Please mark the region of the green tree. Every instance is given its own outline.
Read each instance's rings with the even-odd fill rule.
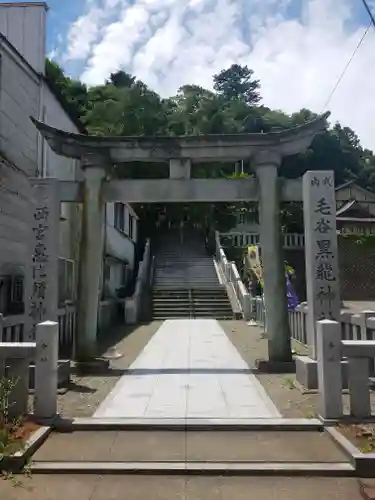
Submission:
[[[253,79],[254,72],[246,66],[242,66],[237,64],[232,64],[230,68],[221,71],[221,72],[213,76],[215,91],[229,101],[234,100],[242,100],[250,105],[256,104],[261,100],[260,91],[260,81]]]
[[[66,76],[61,68],[54,62],[46,60],[46,79],[61,98],[73,116],[79,118],[90,134],[127,136],[136,135],[190,135],[236,133],[258,133],[275,132],[302,125],[316,118],[316,114],[307,109],[302,109],[290,115],[279,110],[274,110],[260,104],[260,82],[254,78],[254,72],[246,66],[235,64],[213,76],[214,92],[197,85],[183,85],[174,96],[166,99],[162,98],[134,76],[123,71],[112,73],[105,84],[88,88],[80,82]],[[356,178],[364,187],[375,190],[375,158],[372,151],[363,149],[355,132],[348,127],[336,123],[333,127],[316,137],[308,151],[304,154],[286,158],[280,169],[280,175],[287,178],[299,178],[306,170],[334,170],[337,184]],[[234,221],[237,211],[244,208],[233,204],[216,204],[209,207],[202,204],[197,210],[201,219],[211,220],[211,224],[218,223],[226,227]],[[159,178],[168,176],[168,166],[163,164],[137,164],[118,166],[119,175],[128,177],[149,178]],[[193,175],[199,177],[231,177],[234,173],[234,164],[201,164],[193,166]],[[301,225],[301,207],[297,204],[282,207],[282,223],[285,230],[294,230]],[[159,208],[151,204],[147,209],[143,205],[141,223],[148,225],[147,221],[153,221]],[[246,163],[246,173],[252,176],[251,165]]]
[[[132,86],[136,80],[135,77],[123,71],[117,71],[119,72],[111,73],[108,82],[116,87],[123,87],[128,88]]]

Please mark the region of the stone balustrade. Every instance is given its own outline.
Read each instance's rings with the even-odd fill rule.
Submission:
[[[231,287],[234,295],[238,303],[243,318],[248,322],[251,318],[251,297],[242,281],[236,265],[233,261],[228,261],[225,252],[220,243],[220,234],[216,231],[215,238],[215,254],[216,260],[223,282]]]
[[[30,363],[35,362],[35,384],[34,407],[34,416],[41,418],[53,418],[57,412],[58,363],[59,335],[59,326],[57,322],[46,321],[37,325],[35,342],[0,342],[0,379],[6,378],[14,382],[14,386],[10,392],[8,400],[10,416],[18,416],[28,413],[29,371]]]
[[[340,326],[341,336],[343,340],[375,340],[375,311],[365,310],[358,313],[353,313],[346,311],[341,311],[340,316]],[[306,346],[307,344],[307,321],[308,307],[306,301],[297,306],[294,311],[289,311],[289,321],[292,339]],[[264,324],[265,320],[265,316],[264,303],[262,297],[252,298],[252,308],[255,312],[255,319],[259,324]]]
[[[59,357],[65,359],[69,359],[73,357],[74,343],[76,320],[76,310],[74,304],[66,304],[58,308],[59,338]],[[24,342],[28,341],[24,327],[25,323],[25,315],[20,315],[4,316],[0,313],[0,342],[7,343],[20,342]]]
[[[259,233],[243,232],[230,231],[232,232],[219,233],[220,241],[226,245],[236,248],[245,248],[252,245],[260,245],[260,237]],[[282,233],[283,241],[283,245],[284,249],[304,249],[305,243],[304,234],[292,233]]]
[[[266,320],[265,308],[264,301],[263,297],[254,297],[252,298],[251,299],[251,307],[253,318],[259,325],[261,325],[265,326]]]
[[[317,350],[318,372],[319,404],[320,415],[325,419],[339,419],[343,417],[342,391],[343,385],[342,359],[346,359],[348,364],[347,376],[350,401],[350,410],[351,416],[361,419],[371,417],[370,391],[369,382],[370,366],[375,356],[375,340],[342,340],[342,326],[338,322],[327,320],[317,322]],[[370,322],[370,329],[374,327],[375,317],[367,318],[366,323]]]

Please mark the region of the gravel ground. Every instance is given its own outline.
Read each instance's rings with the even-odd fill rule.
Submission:
[[[255,372],[256,376],[262,384],[282,415],[288,418],[310,418],[315,417],[318,413],[318,394],[303,394],[300,389],[296,388],[294,384],[295,380],[295,374],[268,374]],[[262,329],[258,327],[253,327],[249,326],[243,321],[223,321],[221,324],[229,338],[235,346],[243,358],[251,368],[255,368],[255,359],[267,359],[267,340],[261,338]],[[349,403],[349,396],[344,393],[343,398],[344,412],[348,415],[350,414]],[[306,350],[300,344],[294,343],[292,347],[296,350],[296,353],[302,355],[306,354]],[[375,393],[371,392],[372,413],[375,414]]]
[[[65,417],[88,417],[92,415],[100,404],[110,392],[116,384],[122,375],[122,371],[131,365],[160,326],[161,322],[154,321],[148,324],[135,326],[122,326],[111,333],[106,343],[103,342],[102,348],[103,352],[110,346],[115,345],[123,357],[117,360],[110,362],[110,370],[104,374],[85,376],[78,376],[72,375],[71,384],[68,391],[64,394],[60,394],[58,398],[58,412]],[[32,397],[29,402],[32,403]]]

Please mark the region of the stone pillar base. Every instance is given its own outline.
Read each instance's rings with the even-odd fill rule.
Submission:
[[[299,385],[304,389],[309,390],[318,390],[318,384],[317,361],[307,356],[295,356],[296,372],[296,380]],[[342,373],[343,389],[348,389],[348,364],[346,360],[342,360],[341,363],[342,369]]]
[[[296,369],[294,360],[288,361],[282,362],[284,361],[276,361],[261,359],[257,359],[255,362],[256,367],[259,372],[273,374],[282,374],[295,373]]]
[[[76,372],[81,375],[86,374],[100,374],[108,371],[109,367],[109,360],[100,358],[95,359],[86,361],[77,361],[72,364]]]

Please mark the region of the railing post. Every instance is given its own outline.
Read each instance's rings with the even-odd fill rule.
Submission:
[[[341,326],[342,336],[342,340],[349,340],[353,337],[352,334],[352,327],[351,320],[352,314],[348,312],[341,312],[340,315]]]
[[[342,394],[342,379],[341,356],[341,332],[339,322],[328,320],[322,320],[317,322],[317,353],[318,375],[319,401],[319,406],[320,414],[323,419],[338,419],[343,415]]]
[[[369,310],[363,310],[365,311],[361,311],[358,315],[358,320],[357,324],[360,328],[360,339],[357,340],[375,340],[375,339],[369,338],[368,339],[367,330],[367,319],[371,317],[375,317],[375,311]]]
[[[57,412],[58,365],[59,326],[57,322],[46,321],[37,325],[36,332],[35,380],[35,395],[34,412],[37,417],[44,418],[51,418],[55,416]]]
[[[249,321],[252,319],[251,306],[251,298],[250,294],[246,292],[244,295],[243,314],[244,320],[248,322]]]
[[[375,317],[375,311],[369,310],[364,310],[357,314],[352,315],[352,319],[355,325],[359,326],[360,334],[360,338],[357,340],[375,340],[373,337],[372,331],[367,328],[367,320],[372,317]],[[368,367],[371,373],[374,374],[375,360],[372,358],[368,363]],[[355,340],[353,336],[354,341]]]

